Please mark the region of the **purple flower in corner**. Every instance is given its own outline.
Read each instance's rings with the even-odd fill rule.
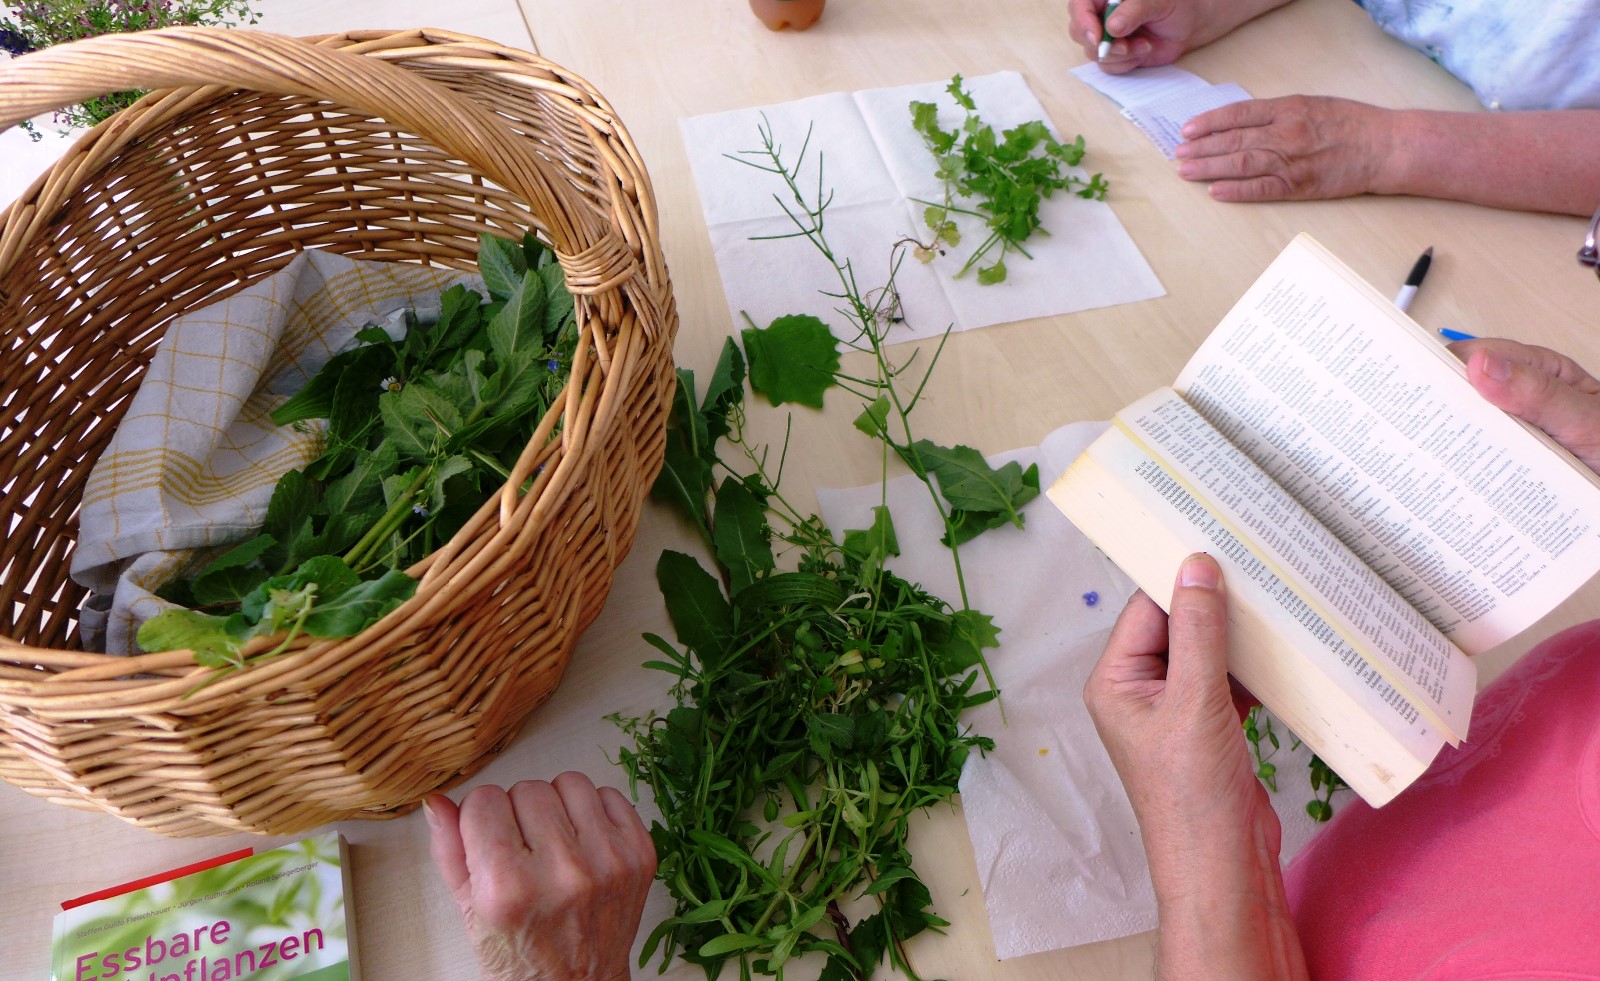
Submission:
[[[1097,606],[1100,599],[1098,592],[1094,591],[1083,593],[1082,598],[1086,606],[1091,608]]]
[[[15,57],[29,53],[33,48],[27,37],[20,32],[6,25],[0,25],[0,49]]]
[[[555,373],[559,372],[561,366],[559,360],[552,359],[547,362],[547,368],[551,373]]]

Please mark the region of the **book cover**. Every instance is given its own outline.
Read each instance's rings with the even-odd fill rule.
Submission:
[[[51,981],[358,981],[345,842],[339,834],[331,832],[258,853],[248,849],[61,903],[64,910],[54,918]]]

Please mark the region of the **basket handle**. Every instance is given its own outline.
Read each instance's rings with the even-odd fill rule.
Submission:
[[[325,99],[397,123],[480,170],[488,178],[524,198],[544,222],[573,292],[594,294],[612,288],[640,268],[636,258],[613,229],[593,218],[594,211],[565,180],[551,178],[547,165],[497,117],[449,89],[375,57],[353,54],[265,31],[180,27],[135,33],[106,35],[50,47],[15,59],[0,71],[0,130],[41,113],[110,92],[209,85]]]

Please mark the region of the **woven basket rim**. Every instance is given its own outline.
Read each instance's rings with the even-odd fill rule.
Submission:
[[[149,132],[244,92],[272,92],[292,98],[326,100],[324,93],[302,92],[307,72],[332,64],[382,81],[338,79],[330,86],[368,98],[408,92],[425,91],[438,105],[389,113],[335,99],[333,104],[412,134],[408,120],[467,119],[463,132],[442,140],[424,131],[417,137],[507,194],[542,222],[574,293],[583,342],[568,385],[521,453],[509,478],[448,542],[406,571],[420,578],[416,596],[354,638],[323,640],[301,638],[281,655],[219,678],[186,651],[124,656],[32,645],[0,635],[0,777],[13,781],[8,757],[34,757],[60,742],[114,735],[122,722],[155,733],[181,734],[191,721],[247,699],[272,701],[277,691],[343,690],[341,679],[374,669],[400,637],[414,638],[450,609],[457,583],[469,582],[476,595],[499,595],[498,579],[527,564],[532,544],[563,534],[562,549],[583,548],[587,587],[533,613],[558,642],[550,655],[560,666],[609,587],[610,576],[631,542],[640,504],[659,465],[676,321],[647,174],[612,108],[585,81],[535,55],[447,30],[360,31],[292,39],[255,31],[182,28],[82,41],[23,57],[0,69],[0,120],[52,99],[69,101],[92,80],[109,87],[139,75],[185,83],[156,88],[132,106],[81,136],[61,159],[0,213],[0,283],[11,275],[84,181],[92,181]],[[521,97],[562,105],[559,127],[543,138],[582,156],[590,170],[559,173],[561,153],[545,158],[488,111],[417,70],[503,74]],[[37,765],[63,787],[23,788],[73,805],[97,807],[169,834],[248,830],[289,833],[216,814],[162,815],[162,803],[112,804],[46,756]],[[546,693],[521,694],[485,713],[484,725],[519,724]],[[591,470],[625,447],[624,485],[595,487]],[[583,523],[627,519],[596,541],[563,533],[577,506]],[[231,59],[246,63],[240,72],[262,86],[228,85],[222,76]],[[484,118],[505,129],[504,135],[476,143]],[[368,807],[388,815],[409,803],[385,800]],[[199,287],[207,303],[221,295],[208,280]],[[420,252],[417,260],[440,264],[440,253]],[[0,295],[0,309],[25,299]],[[422,778],[406,777],[403,786],[421,788]],[[510,175],[505,183],[491,178],[490,169]],[[458,228],[448,240],[459,255]],[[294,242],[292,252],[321,246]]]

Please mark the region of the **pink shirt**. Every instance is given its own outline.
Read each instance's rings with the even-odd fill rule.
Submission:
[[[1313,979],[1417,980],[1426,979],[1600,979],[1600,620],[1566,631],[1534,649],[1479,695],[1468,741],[1456,749],[1445,748],[1425,775],[1379,812],[1346,793],[1334,820],[1286,869],[1287,890]]]

